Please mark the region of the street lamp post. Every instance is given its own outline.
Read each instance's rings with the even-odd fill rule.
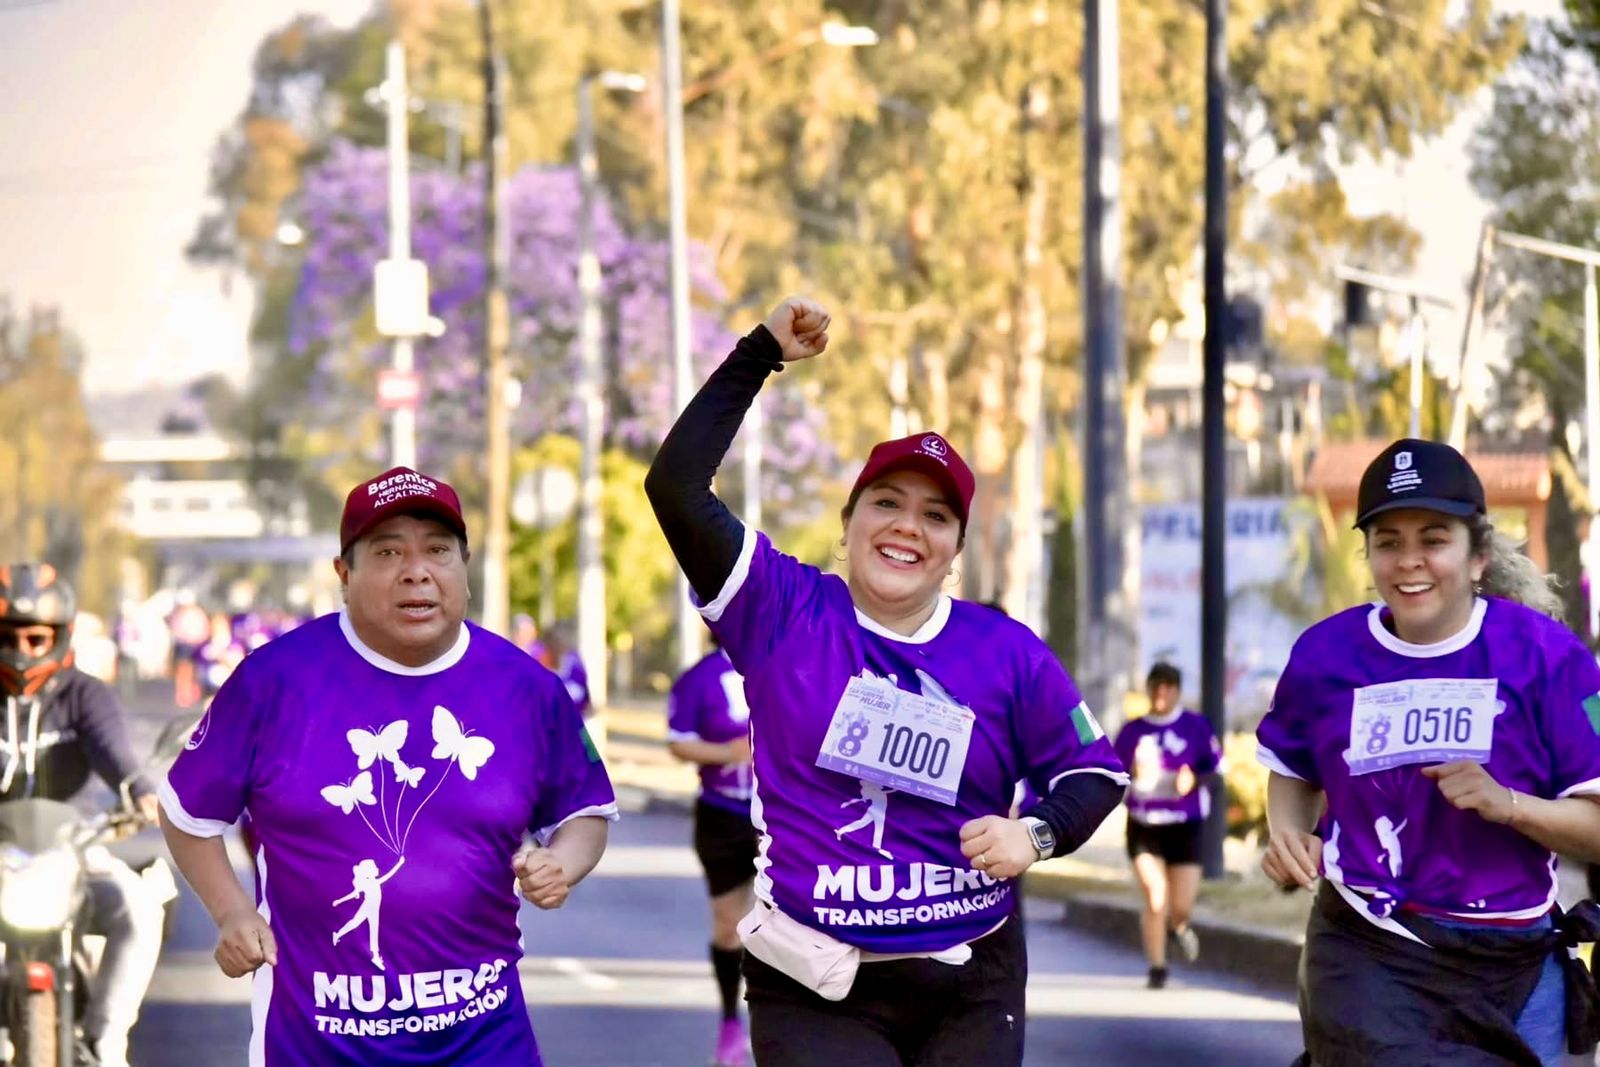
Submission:
[[[486,253],[485,310],[487,492],[484,549],[482,626],[501,635],[509,631],[509,473],[510,445],[508,400],[509,380],[509,306],[505,284],[509,260],[506,178],[509,150],[503,119],[504,61],[496,42],[490,0],[478,0],[483,51],[485,172],[484,207]]]
[[[1410,411],[1408,437],[1421,438],[1421,414],[1423,403],[1423,390],[1429,345],[1426,321],[1421,313],[1420,305],[1425,302],[1447,309],[1454,309],[1454,301],[1429,292],[1406,280],[1339,265],[1335,270],[1335,276],[1341,280],[1368,288],[1405,297],[1408,302],[1408,312],[1401,334],[1400,347],[1409,367],[1409,387],[1408,391]]]
[[[391,465],[416,467],[416,407],[418,399],[414,369],[414,337],[425,332],[428,318],[426,265],[411,258],[408,129],[409,98],[403,45],[396,39],[387,44],[385,78],[380,93],[386,106],[388,182],[389,256],[375,270],[375,316],[379,332],[392,338],[392,368],[379,380],[378,404],[391,410]]]
[[[607,703],[606,587],[602,553],[603,526],[601,460],[605,411],[603,385],[601,270],[595,232],[595,211],[599,195],[594,110],[594,86],[597,81],[606,88],[641,91],[644,86],[641,76],[609,72],[583,74],[578,85],[576,150],[580,188],[578,284],[580,299],[580,360],[576,391],[582,415],[577,544],[578,568],[577,641],[579,656],[588,667],[590,699],[598,710]]]
[[[689,289],[687,254],[680,20],[679,0],[662,0],[662,68],[668,190],[670,308],[674,394],[674,411],[682,413],[691,398],[692,380]],[[699,625],[692,608],[688,579],[680,570],[677,581],[677,666],[684,671],[697,660],[701,641]]]

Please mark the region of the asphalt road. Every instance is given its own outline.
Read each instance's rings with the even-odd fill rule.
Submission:
[[[560,911],[545,914],[525,905],[521,920],[528,954],[521,967],[524,991],[545,1058],[552,1067],[706,1067],[718,1016],[706,945],[708,915],[700,872],[688,847],[689,823],[683,815],[634,813],[614,827],[611,845],[601,865]],[[1291,997],[1202,970],[1176,971],[1167,990],[1144,990],[1144,963],[1135,951],[1070,930],[1058,921],[1061,904],[1035,899],[1027,912],[1030,967],[1027,1064],[1031,1067],[1066,1064],[1286,1067],[1298,1052],[1298,1025]],[[132,1060],[139,1067],[209,1067],[244,1063],[250,1023],[248,981],[223,978],[210,958],[215,932],[197,900],[184,888],[175,929],[133,1037]],[[135,703],[132,732],[139,751],[147,751],[168,711],[158,703]],[[134,859],[162,848],[158,835],[148,833],[120,848]]]

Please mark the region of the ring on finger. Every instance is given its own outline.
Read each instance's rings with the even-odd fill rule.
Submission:
[[[978,862],[981,867],[986,868],[989,866],[989,862],[987,858],[987,851],[979,854]]]

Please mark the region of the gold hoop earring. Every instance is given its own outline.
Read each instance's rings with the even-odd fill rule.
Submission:
[[[848,561],[848,554],[840,555],[837,551],[830,553],[835,562],[843,563]],[[839,547],[844,547],[845,543],[842,538],[838,544]]]
[[[952,567],[947,572],[947,579],[954,575],[954,583],[947,581],[942,584],[960,586],[962,579],[961,572],[956,568]]]

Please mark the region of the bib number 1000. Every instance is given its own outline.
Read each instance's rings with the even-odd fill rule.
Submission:
[[[1426,709],[1412,708],[1406,712],[1403,728],[1403,738],[1406,745],[1441,743],[1465,744],[1471,740],[1473,721],[1471,708],[1431,707]]]
[[[878,756],[879,765],[908,770],[913,774],[920,776],[925,774],[936,779],[943,776],[950,756],[951,746],[947,737],[934,738],[928,732],[886,722],[882,726],[884,735]]]

